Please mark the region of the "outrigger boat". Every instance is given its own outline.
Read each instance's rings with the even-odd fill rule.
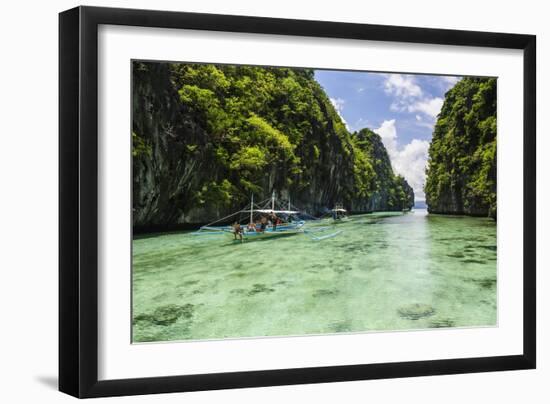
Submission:
[[[335,224],[336,223],[340,223],[351,220],[348,218],[347,214],[347,210],[343,208],[343,204],[336,204],[334,208],[331,211],[332,218]]]
[[[287,202],[287,206],[282,207],[280,202],[276,200],[274,191],[271,198],[256,204],[252,194],[250,205],[243,209],[203,226],[194,234],[198,235],[215,234],[223,233],[228,235],[233,239],[237,241],[250,241],[282,237],[291,236],[299,234],[308,234],[312,239],[317,241],[336,236],[342,231],[326,235],[316,236],[309,234],[325,231],[327,227],[320,227],[313,229],[305,229],[306,222],[303,218],[307,217],[317,219],[312,216],[295,208],[290,202],[290,198]],[[219,226],[217,223],[234,223]]]

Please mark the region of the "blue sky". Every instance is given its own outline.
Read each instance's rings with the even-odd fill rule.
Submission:
[[[367,127],[380,134],[389,154],[394,171],[404,176],[415,191],[416,200],[425,200],[423,189],[428,148],[436,118],[441,108],[445,92],[461,78],[454,76],[415,75],[318,70],[314,73],[316,79],[326,91],[336,109],[351,132]]]

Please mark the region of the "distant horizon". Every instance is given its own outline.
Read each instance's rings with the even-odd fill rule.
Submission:
[[[436,120],[442,106],[445,93],[460,80],[461,76],[441,76],[437,75],[357,72],[326,70],[315,70],[315,79],[324,89],[347,128],[352,133],[367,127],[380,135],[389,155],[394,171],[404,177],[414,190],[416,200],[425,202],[424,186],[426,175],[425,171],[428,158],[428,150]]]
[[[426,204],[425,200],[415,200],[414,206],[413,206],[414,208],[418,207],[427,208],[427,202]]]

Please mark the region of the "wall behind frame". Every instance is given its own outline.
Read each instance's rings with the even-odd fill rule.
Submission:
[[[10,2],[4,10],[5,19],[0,26],[3,55],[0,71],[0,109],[2,113],[2,142],[0,164],[1,208],[0,301],[3,329],[0,347],[0,375],[5,382],[0,393],[1,401],[13,403],[27,402],[56,403],[74,402],[72,398],[57,392],[57,54],[57,13],[81,3],[63,0],[52,3],[31,0],[26,2]],[[262,2],[251,0],[184,2],[161,0],[155,2],[110,0],[106,1],[88,1],[86,5],[159,9],[368,23],[524,33],[536,34],[538,45],[538,134],[550,133],[550,125],[541,112],[550,110],[550,102],[542,91],[550,88],[550,78],[542,73],[550,71],[550,28],[547,23],[544,3],[531,0],[505,3],[492,0],[483,2],[468,0],[446,4],[436,0],[379,2],[360,2],[349,0],[334,2],[300,2],[289,0]],[[121,398],[112,398],[109,402],[145,403],[218,403],[339,402],[379,402],[436,403],[519,402],[542,403],[549,398],[547,382],[550,378],[550,348],[542,342],[538,349],[538,370],[328,384]],[[550,212],[543,207],[550,196],[545,179],[550,173],[550,158],[543,159],[545,150],[550,149],[550,138],[538,135],[538,268],[550,268],[549,235],[544,226],[550,223]],[[550,316],[545,312],[550,305],[550,275],[545,270],[538,270],[538,341],[550,341]]]

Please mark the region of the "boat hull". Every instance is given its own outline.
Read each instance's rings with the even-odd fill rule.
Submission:
[[[297,230],[276,231],[254,232],[247,232],[243,234],[243,241],[249,242],[250,241],[254,241],[265,240],[275,238],[279,238],[291,236],[298,234],[302,234],[304,230]],[[238,237],[235,239],[234,233],[227,233],[233,240],[240,241],[240,238]]]
[[[284,237],[298,234],[302,234],[304,232],[302,228],[305,223],[301,221],[294,223],[284,224],[277,226],[275,231],[272,226],[268,226],[265,231],[252,231],[244,230],[242,234],[244,241],[248,241],[263,240],[267,239]],[[235,239],[235,235],[232,229],[226,232],[231,238]],[[240,241],[240,239],[237,235],[236,241]]]

